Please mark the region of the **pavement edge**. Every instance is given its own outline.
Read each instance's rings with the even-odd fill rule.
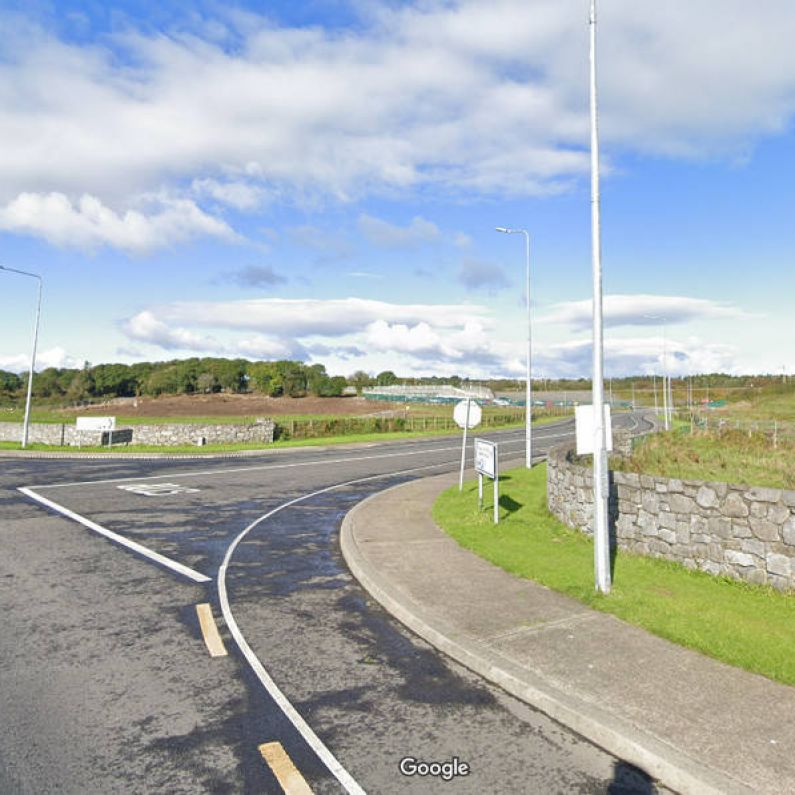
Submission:
[[[410,484],[402,483],[370,496],[353,507],[344,517],[340,532],[341,551],[350,571],[369,595],[405,626],[436,648],[479,675],[617,757],[639,767],[666,786],[684,795],[749,795],[754,791],[741,782],[699,762],[652,735],[593,704],[565,692],[560,687],[484,646],[429,612],[380,573],[367,559],[360,549],[354,533],[357,518],[381,498]],[[452,483],[449,474],[430,478],[439,480],[439,493]]]

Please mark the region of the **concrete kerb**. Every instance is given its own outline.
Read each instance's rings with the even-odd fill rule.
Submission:
[[[754,791],[741,782],[705,765],[652,735],[606,712],[603,708],[566,693],[563,684],[545,679],[479,643],[428,611],[380,573],[362,553],[355,536],[357,517],[380,498],[410,484],[399,484],[369,497],[356,505],[344,518],[340,534],[341,552],[353,575],[374,600],[413,632],[461,664],[619,758],[639,767],[670,788],[685,795],[748,795]],[[449,474],[435,477],[439,482],[439,492],[454,482]]]

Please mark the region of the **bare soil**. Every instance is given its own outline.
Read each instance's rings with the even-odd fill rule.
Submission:
[[[287,397],[271,398],[257,395],[221,394],[191,395],[130,398],[118,398],[88,407],[64,409],[64,413],[82,416],[106,415],[109,408],[126,417],[150,417],[261,416],[266,417],[292,415],[358,415],[379,414],[385,410],[384,402],[370,401],[355,396],[322,398],[314,397],[293,398]]]

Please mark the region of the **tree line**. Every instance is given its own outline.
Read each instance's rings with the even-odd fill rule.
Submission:
[[[77,402],[101,398],[193,394],[254,392],[273,397],[302,397],[308,395],[323,397],[341,396],[350,383],[360,395],[362,388],[373,385],[399,383],[396,375],[388,370],[373,376],[359,370],[348,378],[328,375],[324,364],[307,364],[293,360],[261,361],[205,357],[156,362],[143,362],[132,364],[117,363],[92,365],[86,362],[82,368],[46,368],[33,375],[32,395],[39,400]],[[0,395],[12,399],[21,399],[27,388],[27,375],[0,370]]]

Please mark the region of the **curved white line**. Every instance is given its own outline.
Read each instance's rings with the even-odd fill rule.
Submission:
[[[256,519],[240,532],[228,548],[218,572],[217,583],[220,606],[226,624],[239,649],[260,681],[302,737],[350,795],[365,795],[365,792],[320,739],[275,683],[253,651],[245,639],[232,613],[228,598],[226,583],[226,572],[234,551],[247,534],[259,524],[288,507],[316,496],[350,485],[417,471],[449,466],[450,462],[418,467],[356,479],[327,487],[295,498],[280,505]]]

